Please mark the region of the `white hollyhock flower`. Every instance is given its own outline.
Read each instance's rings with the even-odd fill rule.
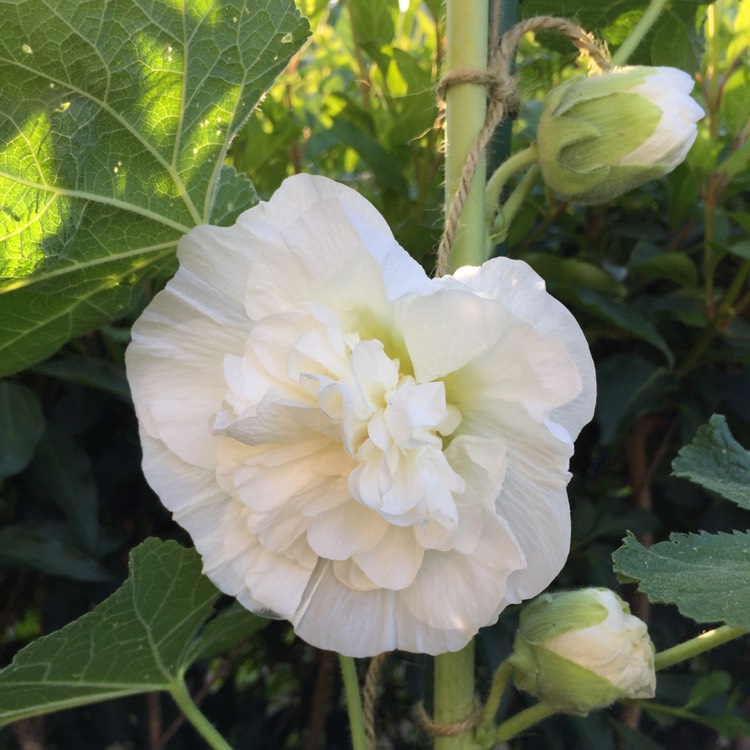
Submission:
[[[140,423],[146,478],[176,519],[190,533],[213,583],[251,610],[290,620],[303,640],[356,657],[398,648],[431,654],[462,648],[481,626],[494,622],[504,607],[540,593],[562,568],[569,548],[568,465],[574,438],[592,415],[595,396],[594,368],[583,334],[571,314],[545,292],[544,283],[525,263],[499,258],[440,279],[430,279],[396,242],[380,214],[358,194],[325,178],[302,175],[287,179],[271,200],[242,213],[234,227],[199,226],[183,238],[178,247],[179,271],[136,322],[127,356],[127,370]]]

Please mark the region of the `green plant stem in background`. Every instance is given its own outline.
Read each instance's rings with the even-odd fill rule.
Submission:
[[[746,630],[727,626],[723,626],[704,633],[692,639],[656,654],[655,659],[655,667],[657,671],[666,668],[712,649],[725,643],[747,634]]]
[[[353,750],[367,750],[367,745],[361,696],[354,658],[339,654],[339,658],[344,686]]]
[[[474,641],[472,641],[460,651],[441,654],[435,657],[434,698],[435,702],[434,719],[439,724],[450,724],[466,719],[474,709]],[[468,731],[458,735],[446,737],[435,737],[434,750],[468,750],[474,747],[472,732]]]
[[[191,697],[183,680],[179,678],[170,689],[170,693],[177,704],[187,719],[199,733],[213,750],[232,750],[231,747],[200,710]]]
[[[667,5],[667,0],[651,0],[650,4],[630,34],[622,43],[612,58],[611,63],[615,66],[620,66],[624,65],[637,47],[655,23],[661,13]]]
[[[494,731],[495,716],[500,706],[504,693],[511,678],[513,669],[510,663],[507,661],[502,662],[495,672],[492,683],[489,695],[483,709],[483,714],[479,729],[483,732]]]
[[[464,167],[466,156],[485,121],[487,92],[484,86],[472,83],[462,83],[449,87],[446,93],[446,136],[445,185],[446,207],[450,202]],[[446,57],[445,74],[460,70],[485,71],[487,66],[488,0],[446,0]],[[476,170],[451,251],[450,270],[466,265],[481,265],[489,256],[489,238],[486,230],[484,186],[486,177],[486,168],[483,162]]]
[[[714,312],[713,316],[708,322],[702,334],[687,356],[683,364],[677,370],[678,375],[684,375],[696,366],[721,328],[727,325],[742,311],[743,302],[735,307],[737,301],[750,272],[750,261],[744,261],[734,276],[730,285],[722,300],[718,310]]]
[[[524,203],[526,198],[536,182],[540,173],[540,168],[536,165],[532,165],[524,176],[508,197],[505,203],[501,206],[492,229],[492,236],[493,242],[502,242],[506,237],[510,226],[517,213]]]
[[[488,181],[485,192],[486,196],[488,225],[491,229],[493,225],[496,213],[500,213],[502,208],[499,204],[504,187],[512,176],[518,172],[536,163],[538,156],[538,150],[535,143],[510,157],[496,169]]]
[[[528,708],[523,710],[500,724],[497,729],[494,740],[495,744],[507,741],[535,724],[556,713],[556,710],[542,703],[538,703]]]

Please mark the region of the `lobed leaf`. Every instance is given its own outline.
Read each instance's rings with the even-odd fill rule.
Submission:
[[[623,546],[613,554],[615,572],[624,577],[638,582],[638,588],[653,602],[675,604],[683,615],[701,623],[723,622],[731,626],[750,630],[750,534],[736,531],[731,533],[672,534],[669,540],[645,548],[630,534],[625,538]]]
[[[735,503],[745,509],[750,510],[750,453],[735,440],[728,428],[725,417],[721,415],[713,415],[707,424],[700,428],[692,442],[681,449],[672,466],[674,476],[687,479]]]
[[[136,693],[170,688],[188,665],[195,634],[211,613],[220,594],[202,573],[198,554],[171,541],[164,542],[153,538],[145,541],[131,552],[129,577],[120,589],[89,613],[58,631],[33,642],[17,654],[11,665],[0,671],[0,726],[26,717]]]
[[[201,0],[184,4],[122,0],[64,0],[60,2],[1,0],[0,77],[0,228],[0,374],[8,374],[48,356],[70,338],[124,314],[132,304],[138,281],[157,273],[161,264],[172,257],[178,238],[197,223],[229,221],[256,199],[250,182],[223,165],[228,145],[278,74],[307,37],[308,27],[290,0]]]

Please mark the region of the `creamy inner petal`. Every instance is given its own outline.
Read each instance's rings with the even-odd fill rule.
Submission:
[[[247,507],[247,524],[265,549],[309,567],[313,555],[336,562],[334,574],[360,591],[378,585],[398,591],[410,585],[418,574],[426,549],[472,549],[480,536],[483,514],[462,473],[468,455],[464,450],[456,468],[445,451],[463,418],[457,408],[447,403],[445,386],[442,381],[417,382],[412,374],[402,372],[399,356],[391,356],[379,339],[361,340],[358,334],[345,330],[339,317],[319,304],[313,304],[288,312],[269,315],[253,324],[244,354],[227,356],[224,369],[227,391],[223,406],[212,422],[215,434],[225,437],[220,446],[234,446],[218,461],[217,477],[221,486]],[[460,509],[465,494],[471,506]],[[298,520],[291,524],[286,517],[292,513]],[[464,531],[458,532],[463,517],[466,521]]]

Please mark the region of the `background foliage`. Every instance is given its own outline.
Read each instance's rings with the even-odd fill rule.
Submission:
[[[312,40],[298,52],[307,28],[285,1],[228,5],[194,2],[187,17],[158,13],[169,5],[119,2],[107,5],[117,29],[102,49],[83,4],[62,2],[58,13],[28,0],[0,5],[9,29],[0,42],[0,232],[0,428],[0,664],[5,665],[22,646],[75,620],[114,593],[126,577],[129,552],[150,535],[190,544],[143,482],[136,426],[122,363],[130,324],[172,271],[173,246],[185,227],[206,219],[223,224],[294,171],[321,173],[357,187],[381,209],[402,245],[430,271],[442,217],[440,112],[433,96],[443,52],[439,2],[410,2],[402,12],[395,0],[300,0],[298,7],[310,20]],[[708,112],[687,162],[670,175],[605,206],[582,209],[562,202],[539,184],[496,252],[527,260],[577,316],[593,348],[600,393],[596,416],[577,443],[570,494],[575,528],[571,556],[555,587],[602,584],[620,589],[611,556],[630,532],[617,567],[660,601],[641,565],[655,554],[698,582],[693,564],[722,536],[732,536],[737,587],[747,586],[748,446],[750,442],[750,335],[749,80],[750,6],[735,0],[707,4],[673,0],[631,62],[675,65],[697,76],[696,96]],[[263,621],[217,603],[223,619],[194,638],[216,595],[206,590],[203,615],[189,624],[165,674],[117,694],[128,697],[18,722],[0,730],[0,748],[190,748],[203,746],[167,698],[157,692],[182,672],[203,708],[236,748],[345,748],[348,740],[334,658],[295,640],[286,624]],[[588,718],[555,717],[513,743],[515,748],[737,748],[750,741],[750,660],[745,639],[660,675],[657,698],[641,707],[619,706]],[[429,660],[407,654],[390,660],[380,710],[384,747],[423,747],[425,742],[410,707],[430,692]],[[529,144],[546,90],[573,72],[573,54],[551,35],[524,41],[517,64],[524,106],[511,134],[513,151]],[[644,10],[644,0],[594,0],[586,5],[560,0],[524,0],[517,13],[573,16],[615,50]],[[690,585],[679,607],[651,603],[631,586],[624,589],[660,649],[701,632],[701,618]],[[479,637],[480,673],[485,680],[510,649],[517,613],[510,611]],[[7,696],[18,697],[19,673],[7,670],[0,685],[0,708],[14,718]],[[128,620],[109,600],[89,616],[88,623]],[[162,554],[147,545],[133,552],[130,586],[136,586],[141,554]],[[507,126],[495,139],[496,160],[511,146]],[[49,640],[24,663],[49,664]],[[517,711],[526,699],[514,693],[506,710]],[[725,476],[725,483],[700,481],[700,467],[708,477]],[[191,85],[206,80],[205,92],[191,97]],[[722,579],[708,585],[732,599]],[[280,71],[262,105],[242,124]],[[116,663],[130,659],[123,645]]]

